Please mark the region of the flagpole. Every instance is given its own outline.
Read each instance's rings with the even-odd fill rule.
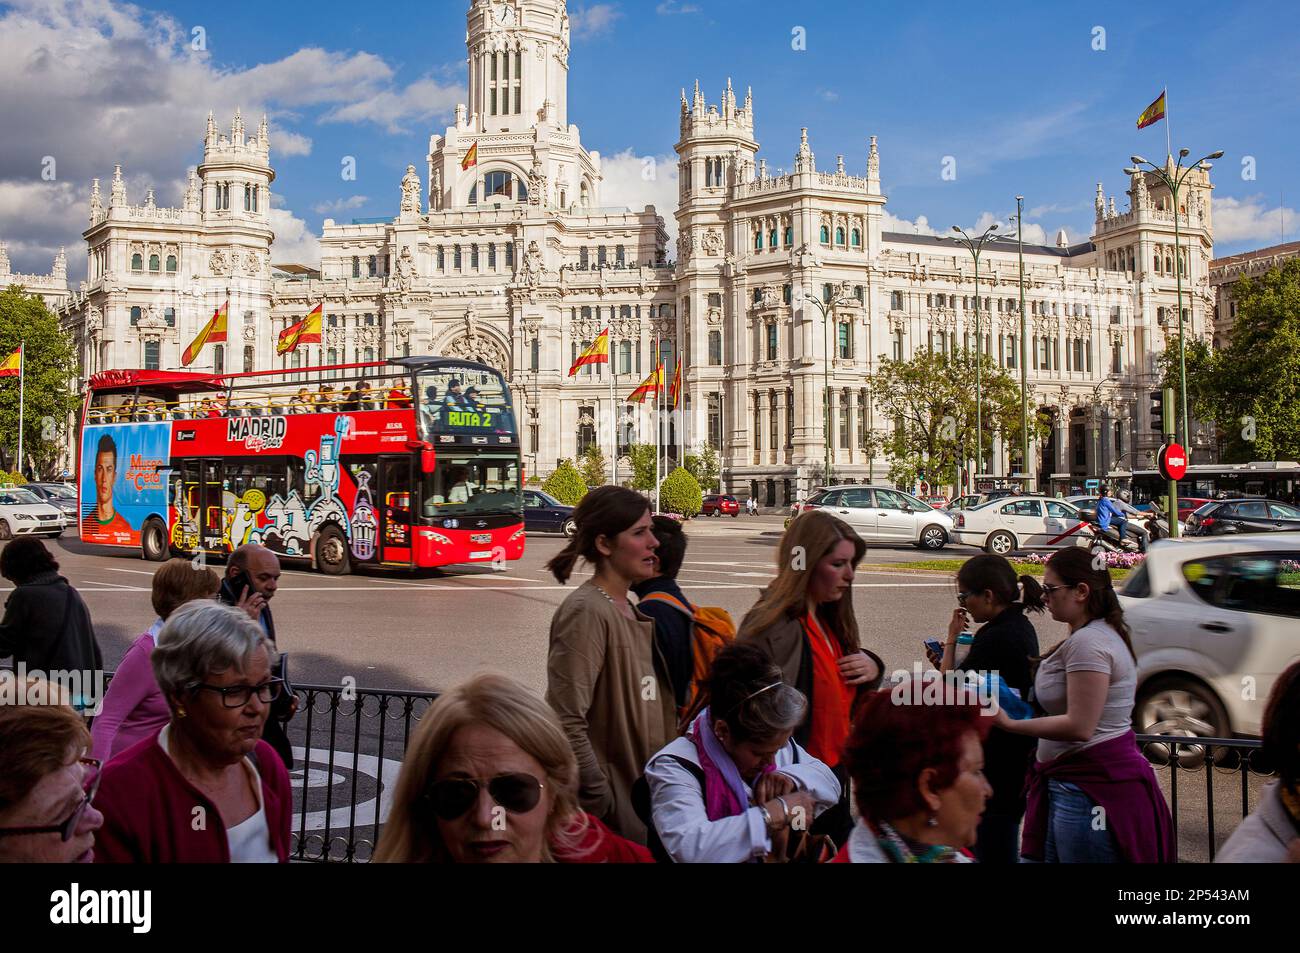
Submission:
[[[618,431],[615,376],[616,369],[615,360],[616,348],[611,326],[609,342],[610,392],[611,409],[610,418],[612,452],[611,457],[611,467],[612,481],[613,486],[618,486]]]
[[[661,480],[661,460],[660,455],[662,420],[659,407],[662,387],[656,387],[653,417],[655,428],[656,469],[655,478],[654,512],[658,512],[660,499],[659,488]],[[660,384],[659,376],[660,340],[656,333],[655,342],[655,352],[652,359],[655,364],[652,379],[656,384]]]
[[[1164,91],[1165,103],[1165,115],[1164,119],[1166,124],[1167,148],[1167,156],[1172,157],[1171,134],[1171,123],[1169,115],[1167,86]],[[1174,213],[1177,214],[1176,208]]]
[[[18,423],[18,466],[17,471],[21,474],[23,470],[23,462],[24,444],[23,440],[24,432],[25,398],[25,341],[20,340],[19,357],[20,399],[20,405]]]

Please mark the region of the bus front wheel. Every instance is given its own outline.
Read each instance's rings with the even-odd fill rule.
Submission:
[[[146,561],[161,562],[168,558],[169,552],[165,527],[161,520],[154,518],[149,518],[145,523],[141,533],[141,544],[143,557]]]
[[[323,573],[329,575],[347,575],[350,571],[350,560],[346,539],[336,527],[325,527],[319,534],[316,544],[316,558],[317,568]]]

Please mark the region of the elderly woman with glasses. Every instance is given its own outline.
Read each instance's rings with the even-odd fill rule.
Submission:
[[[651,862],[647,849],[618,836],[578,806],[578,762],[558,717],[541,698],[513,679],[485,673],[440,696],[423,716],[412,738],[395,789],[392,807],[373,859],[379,863],[540,863]]]
[[[645,779],[649,789],[650,847],[657,858],[683,863],[735,863],[789,859],[792,832],[809,831],[814,818],[839,801],[842,789],[833,771],[795,742],[791,736],[807,715],[808,706],[803,694],[783,682],[781,670],[758,646],[734,643],[718,653],[713,662],[706,687],[709,705],[695,718],[686,734],[667,745],[647,765]]]
[[[0,772],[0,862],[51,863],[90,862],[94,856],[95,831],[100,828],[104,818],[92,804],[100,774],[100,762],[83,757],[91,741],[83,718],[66,704],[60,704],[61,691],[40,679],[30,678],[21,684],[11,681],[0,694],[0,754],[4,768]],[[18,691],[23,693],[22,703],[16,704]]]
[[[265,633],[243,611],[214,602],[194,601],[175,611],[162,628],[150,658],[156,680],[172,714],[164,728],[121,753],[104,770],[98,804],[106,819],[97,839],[96,862],[175,863],[287,862],[293,801],[287,771],[278,755],[261,737],[269,710],[283,685],[271,676],[272,659]]]

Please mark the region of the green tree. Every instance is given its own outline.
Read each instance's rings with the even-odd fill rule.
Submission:
[[[719,463],[717,453],[711,444],[705,443],[698,454],[687,454],[684,461],[686,469],[697,481],[704,492],[714,492],[718,489]]]
[[[660,488],[660,509],[664,512],[676,513],[689,518],[699,514],[702,504],[702,493],[699,483],[684,467],[676,467],[663,482]]]
[[[1259,277],[1242,279],[1233,290],[1238,312],[1228,344],[1215,352],[1204,341],[1187,342],[1186,353],[1189,412],[1194,418],[1216,422],[1225,462],[1300,459],[1300,259],[1292,259]],[[1179,374],[1177,342],[1175,338],[1160,360],[1165,370],[1165,386],[1178,387]]]
[[[922,347],[906,362],[881,355],[873,386],[874,399],[890,429],[880,444],[890,463],[890,477],[902,485],[915,482],[922,476],[933,484],[950,480],[961,457],[973,457],[976,445],[976,353],[962,350],[949,356]],[[995,436],[1001,436],[1008,447],[1020,444],[1021,428],[1020,385],[988,355],[982,357],[980,366],[982,399],[981,420],[985,463],[991,453]],[[1031,437],[1046,437],[1046,428],[1040,420],[1030,419]]]
[[[22,426],[25,461],[17,461],[20,395],[18,378],[0,378],[0,468],[47,476],[51,474],[66,444],[67,420],[78,408],[79,398],[70,388],[77,371],[72,343],[58,325],[57,319],[38,296],[28,294],[21,286],[14,285],[0,292],[0,359],[8,356],[24,343],[24,392]]]
[[[606,463],[603,452],[598,444],[592,444],[585,452],[579,460],[579,471],[585,484],[591,489],[604,484],[606,480]]]
[[[645,492],[650,492],[654,490],[656,482],[656,447],[651,444],[632,444],[628,449],[628,456],[632,464],[632,477],[627,486],[633,489]]]
[[[587,494],[587,486],[571,460],[563,459],[556,469],[544,482],[542,489],[565,505],[576,506]]]

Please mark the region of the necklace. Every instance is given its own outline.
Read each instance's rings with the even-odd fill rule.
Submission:
[[[615,600],[599,585],[592,581],[591,585],[606,598],[609,603],[614,606],[616,610],[625,615],[630,617],[634,617],[630,604],[625,600],[621,605]]]
[[[959,853],[950,847],[938,845],[926,845],[924,850],[920,855],[916,854],[897,830],[890,824],[883,822],[879,824],[881,834],[878,838],[879,844],[895,863],[950,863],[959,862]]]

